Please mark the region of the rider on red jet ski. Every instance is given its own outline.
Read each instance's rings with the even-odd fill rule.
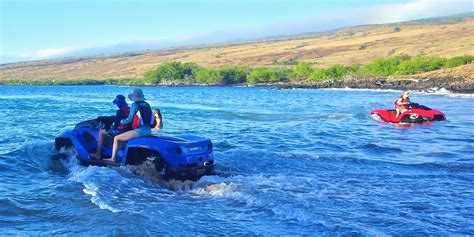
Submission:
[[[401,114],[405,112],[410,109],[410,104],[409,93],[408,91],[404,91],[402,94],[402,96],[396,100],[394,104],[395,104],[396,116],[397,117]]]

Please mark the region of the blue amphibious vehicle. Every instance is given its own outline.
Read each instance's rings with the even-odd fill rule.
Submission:
[[[85,121],[77,124],[73,130],[67,131],[62,134],[55,139],[55,146],[58,151],[62,148],[74,148],[77,152],[77,157],[83,165],[88,165],[111,166],[139,165],[145,162],[153,162],[157,172],[162,175],[164,179],[178,179],[182,180],[189,179],[194,180],[198,179],[204,175],[211,175],[214,171],[214,162],[212,150],[213,149],[212,142],[208,139],[191,135],[173,136],[151,136],[136,138],[131,140],[126,143],[119,144],[119,148],[117,162],[92,159],[88,154],[96,151],[99,129],[104,128],[110,128],[114,120],[114,116],[106,117],[101,116],[96,119]],[[113,143],[113,139],[106,139],[102,151],[102,157],[110,157]]]

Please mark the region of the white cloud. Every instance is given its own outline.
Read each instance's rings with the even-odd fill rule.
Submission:
[[[23,52],[16,55],[1,55],[0,58],[0,63],[11,62],[20,61],[39,60],[53,58],[58,57],[62,57],[75,52],[82,49],[72,47],[68,47],[66,48],[53,48],[41,49],[36,51],[30,52]]]
[[[374,21],[374,23],[384,23],[413,20],[424,18],[455,14],[465,12],[473,11],[473,0],[454,0],[450,1],[446,0],[417,0],[412,2],[391,4],[372,7],[367,10],[368,15],[367,19]]]
[[[77,48],[51,48],[47,49],[44,49],[36,51],[33,55],[37,58],[46,58],[55,56],[65,54],[78,50]]]
[[[410,2],[402,3],[383,4],[370,7],[347,9],[336,11],[318,15],[313,18],[303,22],[286,22],[273,25],[274,35],[283,34],[293,34],[309,32],[316,32],[350,26],[370,24],[378,24],[400,22],[420,19],[425,18],[444,16],[474,11],[473,7],[474,1],[470,0],[415,0]],[[260,29],[256,31],[267,34],[272,32]]]

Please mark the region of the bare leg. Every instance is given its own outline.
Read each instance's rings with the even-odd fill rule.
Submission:
[[[132,139],[140,136],[138,133],[132,130],[121,134],[114,137],[114,140],[112,152],[112,157],[109,159],[106,160],[116,161],[116,156],[118,149],[118,142],[123,141],[128,141]]]
[[[400,111],[397,107],[396,112],[396,117],[398,117],[400,113]]]
[[[98,136],[98,142],[97,149],[95,154],[91,154],[92,157],[99,159],[101,158],[101,153],[103,145],[103,141],[106,134],[106,133],[105,129],[100,129]]]
[[[97,150],[96,155],[97,158],[98,156],[99,160],[101,156],[101,152],[103,147],[104,138],[106,134],[106,131],[103,129],[101,129],[99,133],[99,138]]]

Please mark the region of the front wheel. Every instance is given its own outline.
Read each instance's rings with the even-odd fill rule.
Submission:
[[[62,149],[67,149],[73,147],[73,145],[70,139],[66,138],[63,138],[59,137],[55,139],[55,148],[58,152],[59,151]]]

